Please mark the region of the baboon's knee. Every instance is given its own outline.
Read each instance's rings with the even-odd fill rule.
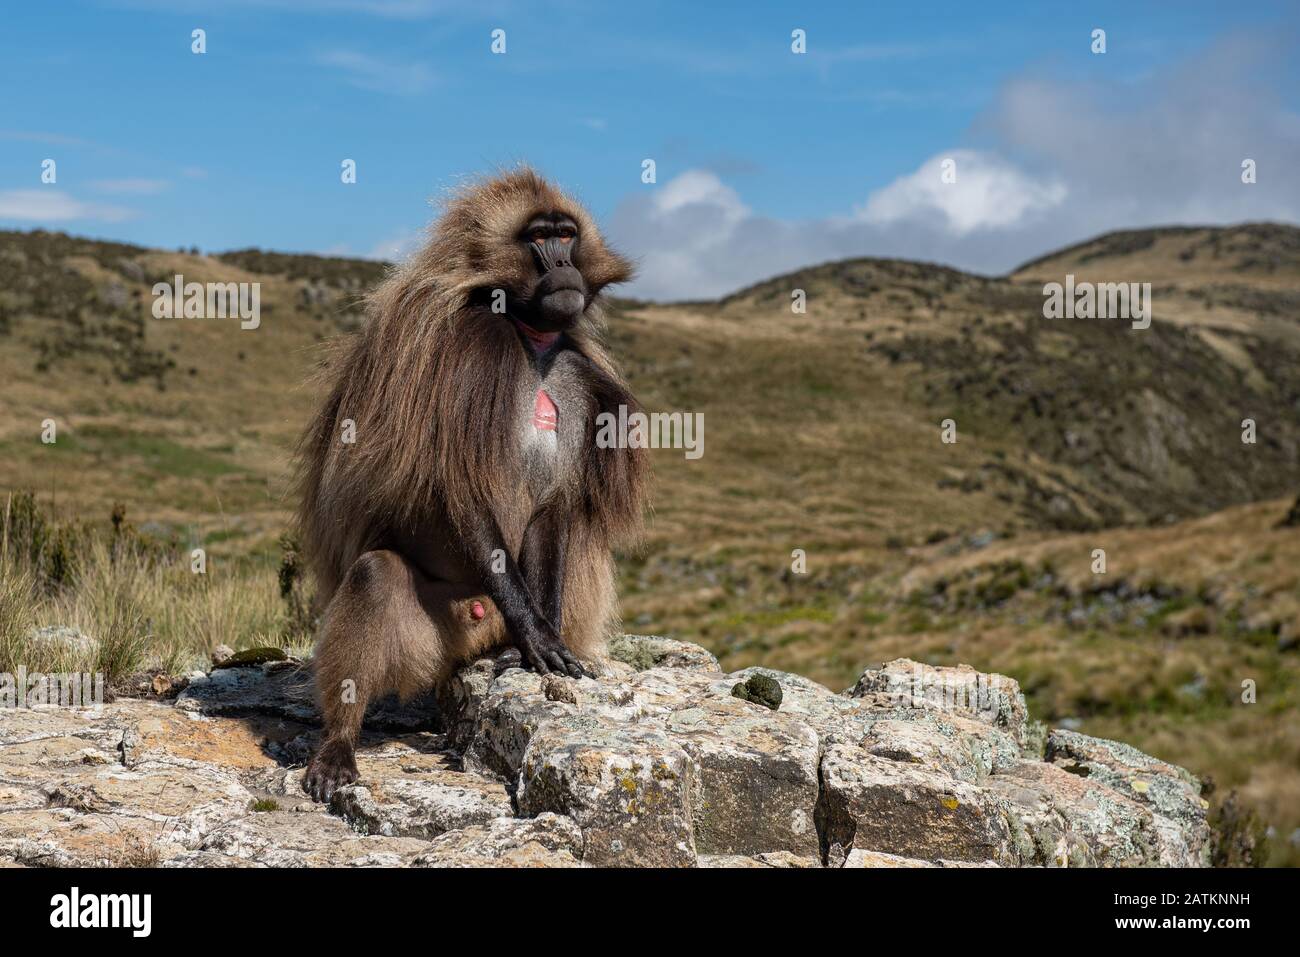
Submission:
[[[352,564],[345,575],[340,589],[353,598],[374,602],[381,600],[390,593],[391,589],[404,581],[409,583],[410,575],[409,570],[402,558],[394,552],[385,550],[373,550],[361,554]]]

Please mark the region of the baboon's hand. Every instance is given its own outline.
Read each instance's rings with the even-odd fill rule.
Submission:
[[[576,678],[589,676],[579,661],[569,650],[559,635],[548,626],[544,629],[538,629],[520,639],[516,643],[522,655],[525,666],[542,674],[554,672]]]

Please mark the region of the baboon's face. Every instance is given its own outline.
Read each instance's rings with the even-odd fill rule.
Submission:
[[[588,305],[589,293],[588,286],[576,263],[580,238],[577,223],[566,213],[552,211],[533,216],[518,237],[532,266],[527,287],[519,291],[523,309],[522,320],[539,331],[562,331],[571,328],[579,319]]]

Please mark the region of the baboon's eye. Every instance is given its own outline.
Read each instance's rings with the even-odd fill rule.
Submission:
[[[537,229],[532,231],[529,235],[529,240],[537,245],[541,245],[547,237],[546,230]]]

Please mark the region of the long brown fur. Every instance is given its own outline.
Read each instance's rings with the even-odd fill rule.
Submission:
[[[520,289],[533,267],[517,236],[538,212],[562,211],[577,223],[581,237],[577,263],[593,299],[568,341],[591,363],[588,433],[578,474],[561,489],[570,530],[563,602],[565,643],[579,657],[599,658],[617,617],[611,549],[639,533],[646,474],[643,450],[596,448],[594,414],[636,404],[602,344],[601,288],[631,278],[631,264],[606,247],[587,211],[527,167],[461,190],[450,199],[424,247],[372,292],[363,329],[335,345],[325,371],[330,391],[300,442],[298,523],[304,549],[316,577],[318,603],[324,614],[315,668],[327,726],[342,725],[351,745],[361,716],[335,705],[333,682],[349,678],[360,683],[361,706],[371,695],[394,689],[408,695],[444,678],[455,664],[507,640],[494,608],[484,622],[466,626],[459,612],[477,591],[470,582],[443,582],[394,543],[432,536],[453,539],[473,515],[493,514],[516,553],[528,518],[520,513],[516,435],[519,384],[529,368],[526,349],[507,317],[491,313],[486,298],[493,289]],[[355,444],[340,441],[346,419],[355,422]]]
[[[318,598],[323,608],[352,561],[395,525],[417,527],[444,509],[453,522],[472,511],[503,507],[515,491],[502,481],[515,473],[508,422],[514,411],[515,385],[527,362],[524,348],[504,318],[471,303],[476,291],[519,286],[530,264],[516,249],[515,235],[538,209],[567,211],[582,231],[582,272],[593,292],[631,277],[631,264],[605,246],[587,211],[527,167],[462,190],[449,201],[425,246],[377,287],[369,297],[367,326],[339,345],[326,377],[334,384],[299,445],[299,529],[317,577]],[[593,433],[583,508],[592,548],[606,550],[640,531],[645,472],[644,454],[636,450],[596,450]],[[600,340],[604,313],[595,301],[569,339],[630,399],[630,393]],[[342,420],[353,419],[359,440],[350,447],[339,442]]]

